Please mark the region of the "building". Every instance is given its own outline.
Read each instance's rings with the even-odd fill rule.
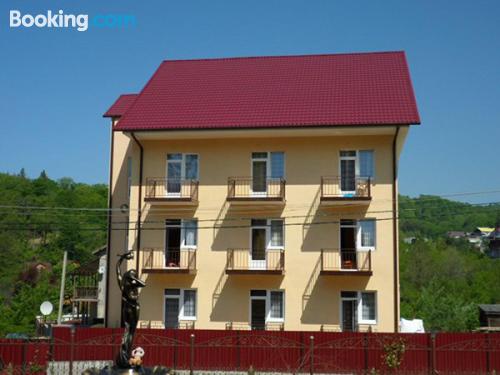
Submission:
[[[463,231],[451,231],[447,232],[447,237],[450,239],[462,239],[466,238],[467,234]]]
[[[479,310],[480,330],[500,330],[500,304],[479,304]]]
[[[497,225],[495,230],[494,230],[489,234],[488,239],[489,240],[488,247],[488,254],[491,258],[496,259],[500,258],[500,225]]]
[[[83,325],[90,325],[101,324],[104,322],[105,308],[105,292],[106,280],[105,276],[107,252],[105,246],[98,249],[93,252],[94,259],[80,266],[69,275],[72,284],[71,313],[67,316],[70,320]]]
[[[234,58],[164,61],[140,93],[121,95],[105,114],[111,121],[110,224],[109,237],[110,261],[128,248],[136,253],[127,266],[136,268],[148,286],[141,290],[141,327],[219,329],[354,330],[394,331],[398,329],[399,317],[397,186],[398,159],[410,126],[420,122],[404,52],[382,52],[326,55]],[[120,325],[120,294],[114,275],[114,264],[108,264],[106,325],[114,327]]]

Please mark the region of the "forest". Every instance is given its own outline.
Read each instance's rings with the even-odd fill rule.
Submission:
[[[90,260],[92,252],[106,243],[107,207],[107,186],[103,184],[92,185],[75,182],[72,178],[52,179],[43,170],[38,178],[30,179],[23,169],[17,174],[0,173],[0,314],[0,336],[10,333],[34,334],[34,317],[39,314],[40,303],[48,299],[57,307],[63,252],[68,250],[69,271]],[[417,318],[423,319],[427,331],[466,331],[478,328],[478,303],[500,303],[500,260],[491,259],[464,240],[449,240],[445,234],[449,231],[471,231],[478,226],[493,226],[500,221],[500,204],[475,205],[426,195],[414,198],[400,196],[399,208],[400,224],[400,262],[401,316],[408,319]],[[37,272],[35,266],[40,263],[47,267],[48,272]],[[409,245],[403,240],[408,237],[415,238]]]

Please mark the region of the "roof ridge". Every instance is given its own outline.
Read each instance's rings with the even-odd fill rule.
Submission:
[[[166,59],[162,60],[162,63],[175,62],[185,62],[208,61],[215,61],[234,60],[257,59],[289,58],[310,57],[340,56],[370,55],[377,54],[401,54],[405,55],[405,50],[393,50],[391,51],[379,51],[357,52],[333,53],[311,54],[285,55],[272,55],[250,56],[242,56],[222,57],[206,58],[184,59]]]

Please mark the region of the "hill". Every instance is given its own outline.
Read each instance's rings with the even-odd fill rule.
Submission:
[[[54,181],[43,171],[37,179],[28,179],[22,170],[18,175],[0,173],[0,294],[0,335],[10,332],[33,332],[33,319],[41,302],[48,299],[57,305],[62,255],[66,249],[74,266],[89,259],[92,251],[106,243],[106,224],[107,186],[76,183],[70,177]],[[453,331],[477,328],[477,303],[500,303],[500,261],[489,259],[465,241],[447,240],[446,233],[453,230],[471,231],[477,226],[492,226],[500,220],[500,205],[480,206],[457,202],[433,196],[423,196],[416,198],[400,196],[400,239],[410,235],[418,240],[412,244],[400,243],[401,315],[407,318],[423,318],[427,329]],[[49,266],[50,272],[45,272],[40,275],[32,272],[31,265],[41,262]],[[42,210],[35,207],[49,207]]]

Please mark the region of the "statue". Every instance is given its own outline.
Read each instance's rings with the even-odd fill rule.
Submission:
[[[122,276],[121,267],[124,260],[130,260],[134,258],[131,250],[127,252],[119,255],[119,259],[116,266],[116,270],[118,283],[122,296],[122,318],[125,328],[118,355],[112,368],[106,367],[101,370],[97,369],[87,369],[81,375],[110,375],[133,374],[158,375],[165,375],[170,373],[169,369],[159,366],[152,368],[142,368],[142,358],[145,354],[145,350],[139,347],[132,351],[131,349],[140,314],[140,305],[138,301],[139,293],[139,288],[143,288],[147,285],[138,278],[137,270],[133,269],[128,270]]]
[[[130,251],[120,255],[116,267],[117,279],[122,295],[122,319],[125,326],[125,331],[122,340],[119,354],[116,359],[116,364],[118,368],[126,369],[131,368],[129,361],[131,354],[131,350],[140,312],[140,305],[138,301],[139,293],[139,288],[145,287],[145,283],[138,278],[137,271],[134,269],[127,270],[122,276],[121,270],[121,266],[124,260],[128,260],[133,259],[133,253]]]

